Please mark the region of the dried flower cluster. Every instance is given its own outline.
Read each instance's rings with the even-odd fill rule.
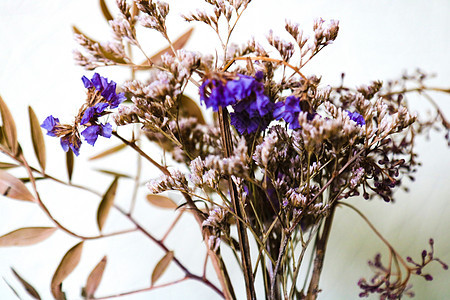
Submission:
[[[134,200],[129,212],[116,208],[166,253],[155,268],[150,289],[172,261],[185,273],[185,278],[200,281],[226,299],[243,298],[235,293],[227,271],[229,264],[220,254],[222,247],[231,248],[242,270],[247,299],[256,299],[255,274],[262,274],[266,299],[316,299],[320,292],[319,282],[334,214],[337,206],[349,207],[361,215],[389,248],[391,260],[388,267],[383,266],[380,254],[370,264],[376,275],[369,281],[360,279],[361,298],[377,292],[382,299],[397,299],[413,295],[408,281],[411,275],[419,275],[430,281],[432,276],[421,272],[432,260],[446,265],[434,256],[433,241],[431,252],[423,251],[421,264],[408,258],[404,260],[357,209],[345,202],[346,198],[361,196],[365,199],[380,198],[387,202],[394,202],[394,192],[405,176],[411,176],[415,169],[414,139],[417,134],[440,122],[448,132],[450,126],[439,108],[434,119],[417,122],[418,118],[410,109],[403,95],[413,91],[426,92],[425,74],[421,73],[384,84],[378,81],[353,89],[345,86],[331,87],[322,83],[319,75],[304,75],[302,67],[338,37],[339,21],[318,19],[313,23],[313,37],[307,37],[297,24],[287,20],[285,27],[290,39],[284,40],[271,31],[267,36],[268,47],[264,47],[255,40],[239,45],[228,43],[237,23],[251,1],[225,0],[205,0],[209,8],[184,15],[186,21],[204,23],[217,33],[222,49],[221,55],[211,55],[182,49],[191,31],[174,42],[168,36],[166,22],[170,5],[161,1],[136,0],[132,3],[122,0],[117,0],[119,15],[113,19],[104,4],[103,10],[113,32],[113,42],[99,43],[89,38],[75,28],[75,39],[84,50],[75,52],[75,61],[88,70],[110,65],[124,66],[132,69],[132,78],[121,85],[122,93],[117,93],[117,84],[95,73],[92,79],[82,78],[87,91],[87,102],[80,108],[73,125],[61,124],[58,118],[50,116],[40,125],[52,136],[59,137],[64,150],[79,154],[82,135],[88,144],[94,145],[99,136],[108,137],[115,136],[162,172],[162,176],[147,183],[148,199],[164,207],[174,207],[191,212],[199,225],[208,252],[206,260],[211,262],[219,278],[220,288],[203,276],[196,275],[187,269],[164,244],[164,238],[158,239],[139,225],[133,217]],[[169,45],[165,52],[151,56],[146,54],[140,45],[136,30],[139,25],[161,33]],[[116,177],[104,196],[98,212],[98,222],[100,230],[112,205],[118,181],[122,175],[113,173]],[[164,153],[164,159],[150,157],[140,146],[140,137],[145,137],[160,146]],[[117,127],[136,123],[131,141],[119,135],[105,119],[110,113]],[[177,204],[159,193],[173,190],[181,192],[184,201]],[[137,48],[148,60],[138,65],[132,58],[131,47]],[[51,291],[56,298],[61,296],[61,282],[54,278]],[[85,298],[93,299],[97,283],[92,283],[84,289]],[[188,96],[185,92],[188,85],[198,88],[198,95]],[[305,262],[306,250],[311,248],[311,271]],[[413,90],[406,88],[406,82],[415,82],[419,88]],[[300,283],[300,270],[306,270],[309,275]],[[55,221],[61,229],[84,240],[88,239],[72,233]],[[406,272],[406,278],[401,277],[399,261]],[[147,72],[138,80],[134,73],[139,71]],[[212,114],[212,118],[204,118],[202,110]],[[103,155],[114,153],[120,149],[115,148]],[[138,173],[134,195],[139,187]],[[78,245],[69,251],[80,251]],[[60,268],[65,272],[64,258]],[[37,171],[24,164],[30,172]]]

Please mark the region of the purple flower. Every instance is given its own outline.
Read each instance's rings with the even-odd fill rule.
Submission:
[[[347,110],[346,111],[350,119],[355,122],[360,126],[361,126],[365,125],[365,121],[362,115],[356,112],[351,112]]]
[[[116,83],[112,80],[108,82],[108,79],[99,75],[98,73],[95,73],[90,81],[86,76],[81,77],[84,84],[84,86],[88,89],[94,88],[100,92],[103,97],[112,109],[117,108],[119,104],[125,100],[126,98],[123,93],[116,94]]]
[[[300,128],[298,117],[300,112],[302,111],[300,105],[300,99],[292,95],[287,97],[284,102],[279,102],[275,104],[275,109],[273,115],[275,119],[280,120],[282,117],[287,123],[291,124],[289,126],[290,129],[295,129]]]
[[[83,131],[81,133],[85,139],[87,143],[93,146],[95,143],[99,135],[104,136],[102,137],[110,138],[112,134],[112,128],[111,124],[107,123],[108,124],[92,125],[88,127]]]
[[[56,137],[57,129],[57,125],[61,124],[60,123],[58,118],[54,118],[51,114],[50,116],[48,116],[40,126],[45,129],[47,130],[47,135]]]
[[[65,152],[68,152],[69,148],[72,149],[73,153],[77,156],[79,155],[79,151],[82,141],[75,137],[74,139],[72,136],[64,136],[60,138],[60,143],[62,147]]]
[[[229,90],[228,86],[218,79],[206,79],[202,84],[199,89],[200,97],[201,102],[204,102],[207,108],[212,107],[214,111],[218,111],[220,107],[225,107],[235,103],[236,99],[232,92]],[[210,88],[210,93],[208,96],[205,88]]]
[[[108,107],[108,103],[104,103],[100,102],[102,103],[98,103],[92,107],[87,108],[80,122],[80,125],[84,125],[88,123],[95,123],[101,115],[102,112]]]

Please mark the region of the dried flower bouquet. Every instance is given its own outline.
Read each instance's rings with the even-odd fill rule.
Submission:
[[[402,178],[413,173],[417,164],[414,141],[417,136],[435,126],[443,127],[448,132],[450,125],[437,105],[434,116],[419,120],[409,107],[406,95],[418,92],[434,104],[425,92],[432,90],[449,93],[447,88],[431,88],[426,84],[427,74],[419,71],[383,85],[379,80],[353,89],[343,84],[333,87],[321,82],[321,76],[303,73],[303,67],[338,37],[339,21],[318,19],[313,25],[313,36],[307,37],[296,23],[287,21],[285,27],[291,38],[285,41],[271,32],[267,36],[268,47],[253,39],[238,46],[230,43],[230,38],[241,16],[249,6],[250,0],[207,0],[208,8],[184,15],[185,21],[203,23],[217,33],[222,51],[211,55],[183,49],[193,30],[172,42],[165,25],[170,5],[160,1],[137,0],[131,2],[117,0],[119,15],[113,18],[105,2],[100,0],[102,10],[114,33],[112,41],[100,44],[74,27],[75,37],[81,48],[74,52],[76,62],[88,70],[106,66],[120,66],[131,69],[131,79],[119,85],[97,73],[82,79],[87,95],[72,124],[50,115],[42,123],[29,108],[33,143],[40,167],[30,166],[19,145],[14,121],[5,103],[0,101],[2,119],[0,151],[27,170],[30,192],[22,181],[2,170],[0,185],[5,196],[35,202],[54,223],[54,227],[26,227],[0,236],[0,246],[27,245],[42,241],[59,229],[81,240],[61,260],[51,282],[51,290],[55,299],[74,299],[63,292],[63,282],[80,261],[83,245],[92,240],[139,231],[166,252],[152,272],[151,285],[142,289],[108,296],[95,296],[107,262],[106,255],[89,275],[82,294],[85,299],[109,299],[169,286],[188,279],[198,281],[224,299],[315,299],[320,297],[320,280],[336,207],[341,206],[358,214],[387,247],[390,255],[384,262],[378,253],[370,264],[376,274],[369,280],[361,279],[358,284],[361,289],[360,298],[376,292],[383,299],[398,299],[413,295],[409,281],[413,274],[432,281],[432,276],[422,269],[433,261],[448,269],[447,265],[434,256],[434,241],[430,239],[430,251],[424,250],[419,262],[410,257],[403,258],[363,214],[345,199],[361,196],[366,200],[377,198],[392,203],[395,189],[403,184]],[[99,236],[82,236],[61,224],[49,211],[39,195],[37,179],[53,181],[98,193],[70,182],[74,158],[81,153],[84,141],[93,146],[100,136],[104,138],[116,137],[123,145],[109,149],[97,157],[105,157],[129,147],[141,156],[143,168],[149,163],[161,170],[161,176],[148,182],[149,201],[158,206],[173,208],[180,212],[164,237],[159,238],[141,226],[133,215],[140,178],[138,173],[130,207],[126,209],[114,203],[118,182],[125,179],[117,172],[110,186],[103,194],[97,213]],[[192,272],[164,242],[182,213],[193,214],[207,251],[203,275]],[[46,174],[45,143],[39,126],[47,131],[47,135],[59,138],[63,150],[67,152],[68,182]],[[167,40],[168,48],[152,56],[145,52],[136,34],[139,25],[158,32]],[[134,225],[133,229],[104,234],[102,230],[111,208],[116,209]],[[229,267],[236,263],[241,267],[246,296],[235,293],[233,282],[240,279],[230,278]],[[175,264],[185,276],[168,283],[157,284],[169,264]],[[150,140],[164,150],[164,159],[150,155],[140,147],[142,140]],[[178,205],[159,193],[178,190],[184,198]],[[32,297],[40,299],[38,292],[17,273],[15,273]],[[220,253],[225,246],[233,252],[232,263]],[[145,55],[145,62],[139,63],[132,57],[133,51]],[[206,277],[206,265],[212,265],[217,278]],[[199,94],[189,97],[185,91],[188,86],[195,86]],[[255,281],[261,281],[265,289],[257,291]]]

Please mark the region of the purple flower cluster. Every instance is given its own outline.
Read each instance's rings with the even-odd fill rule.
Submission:
[[[360,126],[361,126],[365,125],[365,121],[362,115],[356,112],[351,112],[347,110],[346,111],[350,119],[355,122]]]
[[[41,127],[47,130],[47,135],[53,136],[61,138],[61,147],[67,152],[71,148],[75,155],[79,155],[79,151],[81,144],[80,135],[78,131],[78,126],[82,125],[86,127],[81,133],[88,144],[94,145],[99,135],[110,139],[112,132],[112,127],[110,123],[103,124],[98,121],[100,117],[108,113],[106,109],[112,109],[117,108],[120,103],[125,100],[124,93],[116,93],[116,83],[105,78],[95,73],[91,80],[83,76],[82,79],[84,85],[88,90],[88,95],[87,108],[81,110],[79,117],[76,118],[80,124],[69,125],[61,124],[58,119],[51,116],[47,117],[41,125]]]
[[[208,108],[212,107],[214,111],[218,111],[220,107],[225,107],[231,104],[234,112],[230,114],[231,123],[240,134],[248,134],[263,130],[266,128],[272,119],[272,113],[274,105],[264,93],[264,84],[261,82],[263,78],[262,72],[258,72],[254,77],[239,74],[231,80],[213,79],[205,79],[200,89],[200,99]],[[208,96],[205,88],[209,88],[210,92]]]
[[[282,117],[289,125],[289,129],[295,129],[300,128],[298,117],[301,111],[302,112],[300,105],[300,99],[292,95],[287,97],[284,102],[277,102],[275,105],[275,109],[273,115],[276,120],[280,120]]]
[[[314,110],[310,108],[310,106],[306,100],[301,100],[295,96],[291,95],[286,98],[284,102],[277,102],[275,105],[275,109],[273,115],[276,120],[284,119],[286,123],[288,123],[290,129],[297,129],[301,127],[299,123],[299,116],[300,112],[307,112],[307,121],[312,121],[317,114]]]

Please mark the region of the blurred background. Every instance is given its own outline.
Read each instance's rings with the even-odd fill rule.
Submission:
[[[304,68],[304,73],[322,76],[322,84],[338,85],[343,71],[348,86],[358,86],[373,81],[397,78],[405,71],[411,73],[417,68],[438,76],[428,82],[429,86],[450,88],[450,18],[450,2],[446,0],[316,1],[292,0],[254,0],[236,29],[233,42],[246,42],[251,36],[262,40],[271,28],[276,35],[284,36],[285,18],[299,23],[309,33],[315,18],[340,20],[340,31],[336,42],[324,50]],[[84,75],[90,78],[94,74],[74,65],[71,51],[78,47],[73,40],[71,25],[75,25],[90,37],[103,42],[111,39],[111,32],[101,13],[98,1],[86,0],[1,0],[0,8],[0,94],[9,107],[17,123],[19,140],[30,163],[38,167],[32,148],[27,111],[27,105],[32,106],[41,122],[49,115],[59,117],[62,122],[70,122],[85,98],[85,90],[80,79]],[[417,149],[422,166],[418,168],[415,181],[403,181],[410,191],[397,190],[395,204],[376,199],[371,201],[355,198],[348,201],[362,211],[403,257],[410,256],[418,260],[423,249],[428,249],[428,238],[435,238],[435,255],[450,263],[450,174],[450,152],[442,132],[433,131],[426,137],[418,137]],[[149,286],[152,269],[164,253],[141,234],[133,233],[85,243],[81,263],[65,281],[63,288],[69,299],[81,299],[80,291],[89,273],[105,254],[109,257],[103,280],[96,295],[102,297]],[[337,212],[327,252],[321,285],[323,291],[318,299],[357,299],[359,291],[357,279],[373,275],[366,262],[380,252],[387,257],[387,249],[358,215],[342,207]],[[78,240],[61,232],[57,232],[43,243],[27,247],[0,248],[0,275],[15,288],[23,299],[30,299],[10,270],[11,266],[35,287],[44,299],[51,299],[50,281],[62,257]],[[51,182],[39,181],[38,186],[42,198],[57,220],[81,235],[97,235],[96,212],[100,199],[86,192]],[[91,187],[100,192],[106,191],[113,178],[94,170],[102,168],[133,175],[136,168],[136,155],[130,151],[97,161],[87,161],[90,157],[113,145],[119,145],[119,140],[99,138],[95,148],[85,144],[76,160],[73,182]],[[166,242],[175,249],[176,256],[196,274],[202,274],[204,251],[198,228],[191,217],[184,216]],[[36,205],[1,197],[0,202],[0,235],[25,226],[53,226],[51,222]],[[171,287],[126,297],[122,299],[217,299],[215,292],[194,281],[187,281]],[[412,280],[417,299],[450,299],[449,274],[437,264],[431,264],[427,270],[436,278],[430,283],[419,277]],[[138,196],[136,219],[159,238],[163,235],[171,219],[176,216],[173,212],[152,207],[145,201],[143,188]],[[201,0],[169,0],[171,11],[168,21],[169,34],[174,38],[192,27],[178,16],[205,5]],[[66,181],[65,155],[56,139],[47,137],[47,172]],[[213,54],[217,42],[211,29],[198,23],[186,49]],[[148,54],[152,54],[166,46],[160,34],[141,29],[137,34]],[[105,226],[105,232],[112,232],[133,226],[113,208]],[[102,75],[120,83],[129,78],[130,70],[110,67],[96,70]],[[128,206],[133,181],[121,180],[116,202],[123,207]],[[430,93],[446,115],[450,118],[450,96]],[[429,114],[430,108],[420,97],[411,97],[418,114]],[[244,296],[240,272],[235,268],[230,272],[241,300]],[[17,299],[4,280],[0,280],[0,299]],[[173,263],[160,282],[182,277],[182,273]],[[158,171],[144,163],[142,181],[159,176]],[[145,143],[145,150],[158,160],[160,151]],[[114,1],[107,1],[113,14],[117,14]],[[209,272],[211,280],[216,281],[213,272]],[[197,96],[192,89],[192,98]],[[175,193],[170,196],[177,200]]]

